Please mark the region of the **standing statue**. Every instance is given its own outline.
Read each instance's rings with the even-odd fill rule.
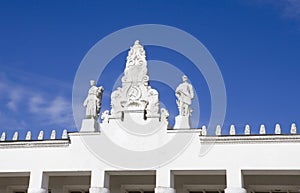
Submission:
[[[101,105],[102,95],[104,90],[102,86],[98,87],[97,88],[96,84],[94,80],[91,80],[90,83],[91,87],[88,92],[88,95],[85,100],[83,104],[86,109],[86,118],[89,119],[93,119],[97,120],[99,116]]]
[[[177,103],[179,111],[179,115],[182,116],[190,116],[192,111],[191,107],[190,109],[191,102],[194,97],[194,93],[193,88],[191,84],[187,82],[188,80],[187,76],[183,75],[185,76],[182,76],[183,83],[182,83],[176,88],[176,92],[175,94],[177,98]]]

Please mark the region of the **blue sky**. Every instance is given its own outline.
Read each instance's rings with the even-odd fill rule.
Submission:
[[[300,91],[299,87],[300,79],[300,2],[296,0],[256,0],[252,1],[240,0],[216,1],[218,0],[178,1],[76,1],[0,1],[0,121],[1,129],[8,132],[11,137],[13,131],[18,130],[25,136],[26,130],[33,130],[33,135],[37,135],[39,129],[49,130],[57,129],[60,133],[64,127],[74,131],[75,126],[72,115],[72,90],[73,82],[78,66],[85,55],[92,46],[107,35],[122,28],[140,24],[162,24],[176,27],[190,33],[203,43],[213,56],[219,66],[225,83],[227,95],[227,111],[224,126],[224,133],[228,133],[228,129],[231,124],[235,124],[238,132],[242,134],[245,124],[250,124],[253,132],[257,134],[260,124],[266,124],[267,132],[272,133],[276,123],[280,123],[284,132],[288,132],[292,121],[300,125]],[[207,124],[210,114],[210,100],[209,91],[204,79],[200,75],[198,79],[192,80],[201,97],[201,112],[200,125]],[[147,59],[157,59],[171,63],[188,62],[182,57],[170,51],[153,47],[146,47]],[[110,62],[115,72],[122,73],[125,63],[126,52],[124,52]],[[160,92],[162,100],[166,100],[164,87],[152,81],[152,86]],[[109,87],[105,91],[108,96],[111,84],[104,79],[100,79],[98,84]],[[183,69],[189,76],[193,77],[193,69]],[[173,105],[169,110],[171,115],[177,112]],[[107,98],[103,105],[108,107],[109,103]],[[175,95],[171,101],[175,104]],[[171,124],[175,117],[170,117]]]

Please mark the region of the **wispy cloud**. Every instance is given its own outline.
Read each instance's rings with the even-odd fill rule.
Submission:
[[[22,93],[24,93],[23,89],[17,88],[11,88],[11,90],[9,90],[9,87],[6,93],[9,94],[9,101],[7,102],[7,106],[10,110],[17,111],[18,103],[20,103],[22,98]]]
[[[49,124],[69,125],[73,125],[73,120],[71,104],[70,100],[66,98],[61,96],[57,96],[51,99],[50,100],[45,98],[46,97],[40,95],[36,95],[31,98],[28,103],[29,108],[29,112],[40,119],[40,120]]]
[[[273,6],[278,10],[282,17],[287,18],[300,20],[300,0],[258,0],[254,1],[249,1],[253,3],[253,2],[258,3],[264,5],[268,5]],[[248,3],[250,2],[248,1],[247,1]]]
[[[24,72],[6,73],[1,72],[0,75],[0,93],[1,91],[0,101],[0,124],[6,127],[35,127],[57,127],[67,127],[71,128],[75,127],[73,118],[72,107],[71,92],[72,86],[60,81]],[[12,76],[11,74],[15,75],[17,76]],[[31,125],[27,125],[28,122]]]
[[[298,0],[281,0],[282,2],[283,7],[282,8],[282,12],[285,17],[293,18],[297,17],[296,18],[300,19],[300,1]]]

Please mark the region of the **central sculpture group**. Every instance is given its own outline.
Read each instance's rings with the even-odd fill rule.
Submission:
[[[110,119],[123,119],[125,113],[139,113],[143,114],[144,119],[151,118],[158,118],[161,120],[167,121],[169,114],[165,108],[160,109],[159,93],[149,85],[149,80],[145,50],[137,39],[128,53],[126,65],[122,79],[122,85],[112,92],[111,97],[111,111],[105,110],[101,115],[102,122],[109,122]],[[176,102],[177,102],[179,113],[175,120],[175,129],[181,129],[190,128],[189,118],[192,112],[191,106],[192,100],[194,97],[194,91],[192,85],[188,81],[188,77],[184,75],[182,78],[183,82],[176,88],[175,94],[177,98]],[[97,87],[94,80],[90,81],[91,86],[88,92],[88,95],[84,101],[84,105],[86,108],[86,118],[97,122],[100,112],[102,95],[104,90],[102,86]]]

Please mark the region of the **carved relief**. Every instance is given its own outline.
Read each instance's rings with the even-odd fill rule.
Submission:
[[[142,46],[137,39],[134,44],[130,49],[128,53],[124,75],[121,80],[122,82],[122,87],[120,87],[116,90],[112,92],[111,97],[111,117],[120,117],[122,112],[131,111],[135,111],[146,112],[146,117],[159,117],[160,115],[159,95],[157,91],[149,86],[149,79],[147,67],[146,54],[143,46]]]

